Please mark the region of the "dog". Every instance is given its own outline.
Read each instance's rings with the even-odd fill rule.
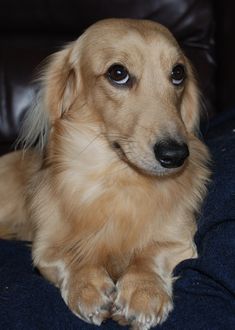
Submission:
[[[0,237],[31,240],[33,263],[44,277],[60,289],[62,297],[73,313],[86,322],[99,325],[107,318],[112,318],[123,325],[129,325],[133,329],[148,329],[165,321],[173,307],[172,286],[174,281],[173,268],[184,259],[198,257],[193,239],[196,229],[196,218],[206,193],[210,172],[208,167],[209,155],[207,148],[198,137],[198,130],[200,110],[200,95],[191,64],[168,29],[157,23],[145,20],[123,19],[106,19],[91,26],[76,40],[51,57],[42,74],[39,101],[28,114],[22,127],[21,138],[24,148],[4,156],[0,159]]]

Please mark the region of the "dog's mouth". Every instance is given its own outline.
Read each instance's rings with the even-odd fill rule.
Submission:
[[[187,162],[187,161],[183,162],[177,166],[173,167],[163,166],[160,162],[155,160],[153,161],[148,161],[145,159],[137,158],[139,159],[132,159],[130,156],[128,157],[125,152],[121,145],[116,141],[112,142],[112,147],[121,159],[126,162],[126,163],[137,171],[145,175],[156,176],[168,176],[179,172],[182,171],[185,166]]]
[[[128,157],[126,155],[120,144],[116,141],[115,140],[112,144],[113,149],[116,151],[120,158],[128,162],[129,163]]]
[[[141,166],[140,166],[135,162],[127,157],[127,156],[124,150],[120,144],[116,141],[115,140],[112,144],[112,146],[115,151],[118,155],[122,161],[126,162],[127,164],[139,172],[144,172]]]
[[[114,141],[112,144],[113,148],[116,149],[120,150],[121,148],[120,144],[118,142]]]

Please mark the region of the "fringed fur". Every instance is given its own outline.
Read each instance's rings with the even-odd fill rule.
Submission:
[[[7,235],[14,233],[17,238],[33,240],[32,253],[35,265],[46,278],[60,288],[63,299],[73,312],[87,322],[99,325],[109,316],[122,324],[129,324],[136,329],[148,329],[164,321],[173,307],[172,291],[172,271],[179,262],[197,255],[193,238],[196,228],[195,213],[199,212],[209,175],[207,164],[209,157],[206,146],[199,140],[196,134],[199,116],[199,93],[190,64],[168,30],[160,25],[150,21],[122,20],[104,20],[89,28],[81,38],[53,56],[43,75],[41,93],[34,107],[27,115],[21,131],[20,140],[26,150],[24,158],[19,151],[1,158],[0,175],[0,234]],[[156,156],[154,147],[168,139],[185,144],[191,153],[177,167],[163,166]],[[109,69],[116,63],[123,65],[129,73],[130,83],[119,87]],[[189,76],[176,87],[170,79],[172,69],[178,62],[185,66]],[[44,156],[37,150],[28,148],[36,145],[40,151],[45,150]]]

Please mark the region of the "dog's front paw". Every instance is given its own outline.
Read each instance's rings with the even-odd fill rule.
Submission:
[[[138,274],[132,273],[131,274],[127,273],[124,277],[119,280],[117,284],[117,288],[118,292],[114,304],[112,311],[112,318],[117,321],[122,325],[130,324],[132,330],[146,330],[165,321],[169,313],[173,307],[171,294],[167,290],[159,278],[155,274],[149,273]]]
[[[99,325],[106,319],[110,316],[110,312],[112,308],[114,300],[116,296],[116,287],[113,282],[104,269],[100,268],[84,268],[83,270],[71,275],[68,284],[67,288],[68,292],[67,297],[65,300],[72,312],[85,321],[92,324]],[[62,294],[63,297],[63,291]]]

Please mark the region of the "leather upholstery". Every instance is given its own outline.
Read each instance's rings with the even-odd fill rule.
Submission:
[[[221,111],[225,109],[231,110],[235,105],[235,20],[234,16],[235,10],[235,2],[230,0],[218,1],[220,0],[214,2],[216,2],[215,10],[217,26],[216,33],[216,55],[218,64],[216,75],[216,79],[215,83],[217,91],[216,96],[216,102],[218,110]]]
[[[98,20],[107,17],[123,17],[144,18],[155,20],[168,26],[182,46],[197,70],[199,82],[205,98],[208,112],[212,113],[214,109],[214,97],[215,93],[214,86],[215,65],[214,40],[214,14],[212,1],[208,0],[98,0],[69,0],[65,1],[59,0],[38,1],[24,0],[1,0],[0,5],[0,154],[12,149],[12,144],[18,134],[19,126],[25,112],[30,106],[34,97],[37,85],[31,83],[35,77],[39,65],[44,58],[61,47],[67,41],[77,38],[89,25]]]

